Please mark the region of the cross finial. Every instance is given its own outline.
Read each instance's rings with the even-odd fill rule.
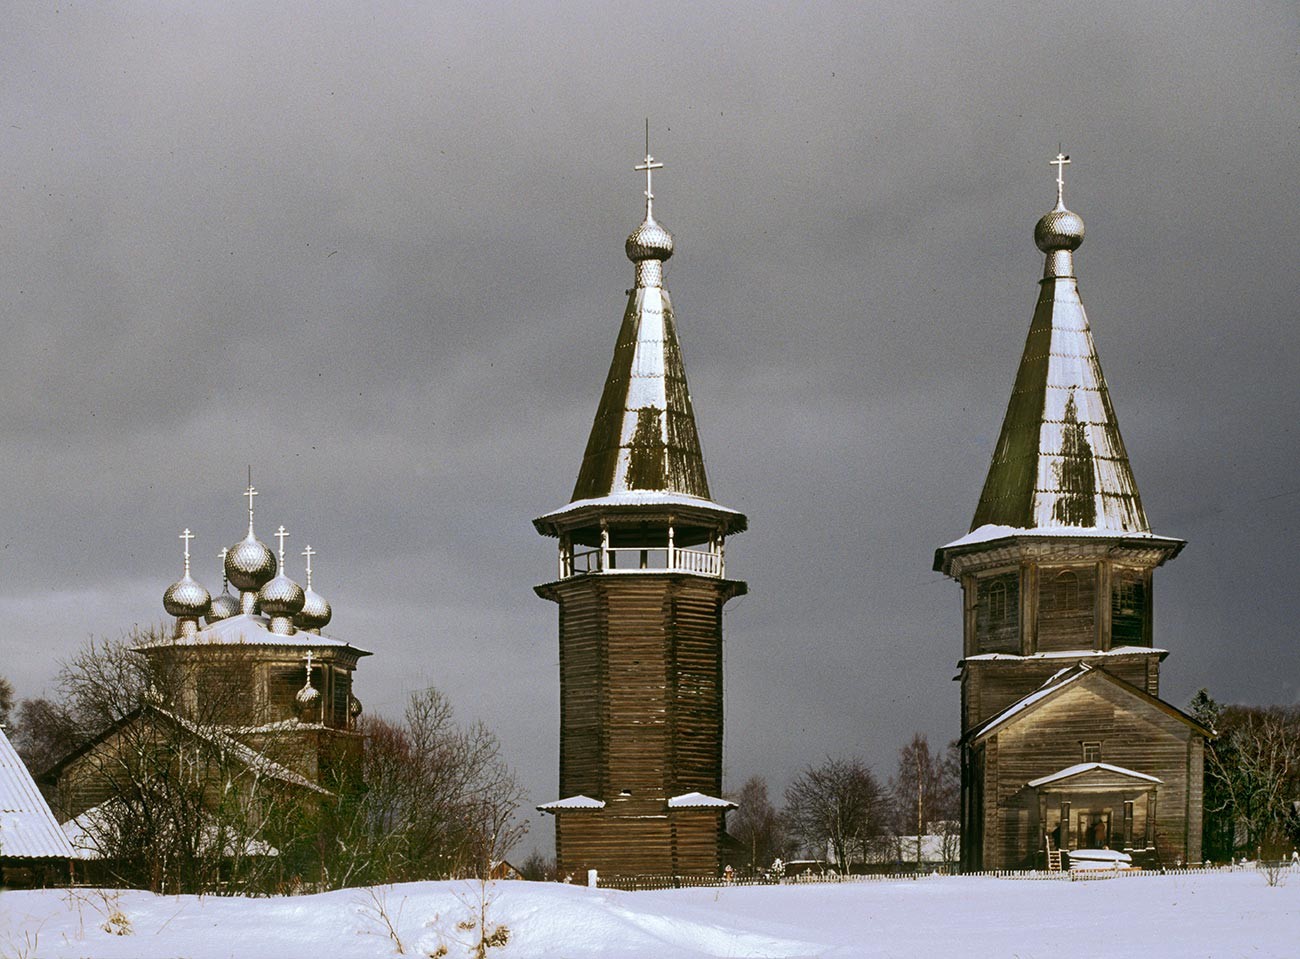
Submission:
[[[1071,163],[1069,156],[1062,153],[1058,144],[1058,155],[1048,163],[1057,167],[1058,205],[1063,205],[1063,172],[1064,166]]]
[[[188,527],[179,536],[184,542],[185,576],[190,575],[190,552],[189,548],[190,540],[196,538]]]
[[[311,671],[313,660],[313,652],[309,649],[305,656],[306,681],[308,685],[310,685],[311,679]]]
[[[308,544],[301,555],[306,556],[306,586],[307,590],[311,590],[312,586],[312,571],[311,560],[312,556],[316,555],[316,551]]]
[[[646,188],[645,192],[647,217],[652,214],[652,203],[653,199],[652,184],[652,171],[656,169],[663,169],[664,163],[655,161],[649,150],[649,126],[647,118],[646,123],[646,152],[644,162],[633,167],[637,171],[644,171],[646,175]]]
[[[246,489],[244,495],[248,498],[249,528],[249,535],[253,535],[253,521],[254,511],[253,500],[255,496],[259,494],[251,482],[251,466],[249,472],[249,484]]]
[[[284,539],[289,536],[284,526],[280,525],[275,535],[279,542],[279,561],[281,570],[283,571],[284,563]]]
[[[225,566],[225,561],[229,551],[228,547],[224,547],[220,550],[219,557],[221,561],[223,593],[228,589],[228,577]]]

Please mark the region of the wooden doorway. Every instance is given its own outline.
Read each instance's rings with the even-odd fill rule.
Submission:
[[[1093,848],[1098,849],[1109,848],[1111,844],[1111,816],[1108,812],[1100,812],[1078,813],[1078,830],[1076,840],[1077,848]]]

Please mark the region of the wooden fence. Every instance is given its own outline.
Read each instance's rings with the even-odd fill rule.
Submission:
[[[649,891],[665,889],[824,884],[858,884],[888,882],[930,882],[958,876],[1026,881],[1091,881],[1103,879],[1209,875],[1219,873],[1268,870],[1300,873],[1300,866],[1289,862],[1271,863],[1253,863],[1205,867],[1157,869],[1080,869],[1060,871],[1032,870],[1007,870],[960,873],[924,872],[840,875],[832,873],[771,877],[763,875],[738,876],[728,879],[721,877],[697,875],[651,875],[628,877],[598,877],[598,887],[626,891]]]

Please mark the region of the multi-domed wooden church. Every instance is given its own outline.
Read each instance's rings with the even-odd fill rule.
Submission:
[[[248,530],[245,538],[222,551],[224,588],[215,598],[191,576],[190,531],[184,530],[184,573],[163,594],[163,608],[176,621],[171,636],[153,637],[135,649],[147,662],[152,688],[143,702],[62,761],[43,777],[53,791],[61,819],[76,817],[119,795],[121,783],[113,781],[119,755],[149,740],[148,728],[164,724],[196,741],[203,740],[246,774],[235,779],[269,780],[289,789],[325,794],[359,778],[362,742],[354,727],[362,706],[352,692],[352,676],[366,651],[322,633],[332,619],[331,605],[312,588],[311,547],[306,547],[306,589],[290,578],[285,569],[284,542],[288,533],[280,526],[278,554],[255,536],[253,521],[256,490],[250,483],[245,493],[248,500]]]

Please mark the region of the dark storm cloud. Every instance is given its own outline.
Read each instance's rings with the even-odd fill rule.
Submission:
[[[317,585],[335,604],[337,633],[374,651],[357,684],[369,708],[394,710],[414,682],[432,682],[498,729],[538,802],[554,798],[558,686],[554,610],[529,588],[551,574],[553,553],[528,520],[568,499],[632,275],[621,244],[640,216],[641,118],[651,116],[659,212],[678,240],[669,273],[714,494],[752,517],[728,564],[752,589],[728,608],[728,780],[765,772],[778,788],[801,765],[828,753],[861,753],[883,769],[914,728],[943,741],[956,733],[959,596],[929,568],[932,550],[967,529],[1005,406],[1042,271],[1030,230],[1052,201],[1050,157],[1060,140],[1071,155],[1066,198],[1088,223],[1079,279],[1144,500],[1156,529],[1192,543],[1159,578],[1157,643],[1171,649],[1164,693],[1177,704],[1204,683],[1225,700],[1294,701],[1296,599],[1288,564],[1300,505],[1296,415],[1297,21],[1290,5],[1043,4],[315,5],[16,7],[0,42],[2,354],[0,617],[3,671],[31,696],[83,638],[161,619],[160,593],[179,571],[177,531],[195,527],[203,582],[217,587],[216,551],[241,535],[244,467],[254,465],[262,536],[281,523],[318,549]]]

